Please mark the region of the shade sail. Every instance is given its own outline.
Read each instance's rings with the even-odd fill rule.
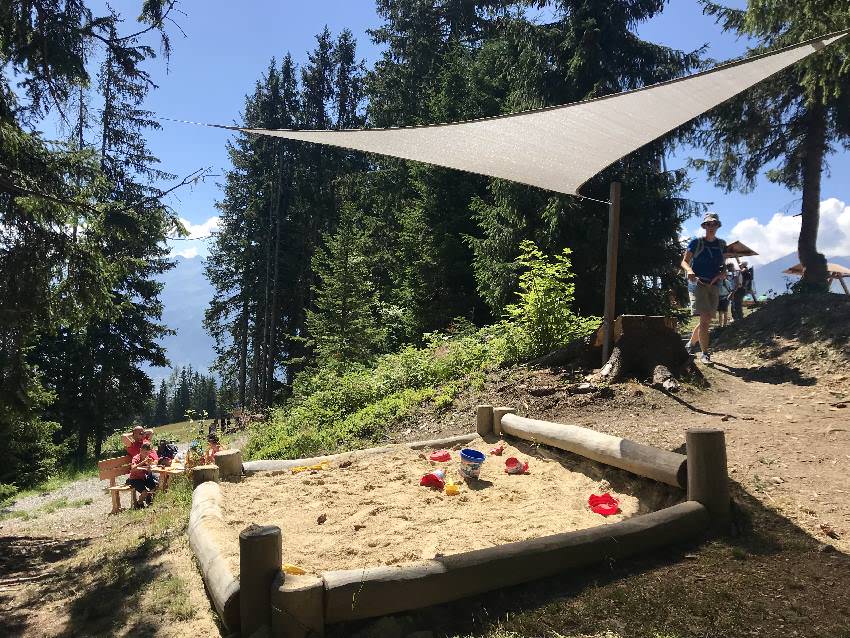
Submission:
[[[757,256],[758,253],[739,241],[735,241],[728,244],[726,251],[724,254],[725,257],[734,257]]]
[[[566,105],[465,122],[404,128],[321,131],[224,127],[249,133],[317,143],[432,164],[513,181],[567,194],[577,194],[583,183],[614,162],[794,63],[847,35],[845,31],[774,52],[723,65],[711,70],[638,90]]]

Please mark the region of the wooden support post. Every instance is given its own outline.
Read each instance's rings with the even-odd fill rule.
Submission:
[[[219,482],[219,467],[216,465],[202,465],[193,467],[191,473],[193,489],[202,483],[208,481]]]
[[[278,526],[266,526],[250,525],[239,534],[240,554],[240,609],[241,635],[247,638],[264,629],[268,632],[271,627],[271,607],[272,587],[281,570],[282,564],[282,542],[281,531]]]
[[[476,413],[476,433],[482,437],[493,432],[494,408],[490,405],[478,405]]]
[[[604,331],[602,350],[602,365],[604,366],[609,357],[613,339],[613,322],[615,318],[615,310],[617,266],[619,239],[620,204],[621,188],[620,182],[611,182],[610,187],[609,222],[607,244],[607,258],[603,325]]]
[[[498,436],[502,436],[501,419],[506,414],[515,414],[515,409],[511,407],[502,407],[493,408],[493,431]]]
[[[839,276],[837,278],[839,282],[845,293],[845,294],[850,295],[850,290],[848,290],[848,287],[846,283],[845,284],[844,276]]]
[[[731,519],[730,497],[728,481],[725,436],[723,430],[706,428],[688,429],[686,433],[688,492],[688,499],[701,503],[708,511],[711,518],[711,528],[723,532],[728,530]]]
[[[229,482],[240,482],[242,477],[242,457],[241,450],[228,450],[220,451],[215,457],[214,462],[219,468],[221,480]]]

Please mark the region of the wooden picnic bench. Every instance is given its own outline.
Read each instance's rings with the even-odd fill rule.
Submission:
[[[120,498],[120,493],[126,491],[130,492],[131,505],[136,505],[137,495],[135,489],[129,485],[116,485],[116,477],[130,474],[130,468],[131,458],[128,454],[124,456],[108,459],[98,462],[99,477],[102,480],[109,480],[110,484],[108,489],[111,495],[112,503],[112,508],[111,513],[116,514],[122,510]]]

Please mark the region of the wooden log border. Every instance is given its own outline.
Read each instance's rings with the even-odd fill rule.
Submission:
[[[615,523],[466,552],[405,565],[349,570],[327,571],[318,576],[286,576],[281,572],[271,588],[271,635],[292,638],[323,635],[325,624],[375,617],[439,604],[556,574],[606,560],[621,558],[700,536],[711,528],[713,516],[710,504],[724,496],[714,489],[708,496]],[[558,448],[683,489],[688,485],[687,474],[696,470],[688,467],[685,456],[580,427],[522,418],[504,409],[492,423],[493,429],[514,437]],[[206,482],[195,488],[189,526],[190,545],[195,553],[214,605],[228,630],[239,631],[239,583],[228,567],[208,530],[214,525],[224,525],[221,510],[222,495],[218,483]],[[404,448],[413,449],[433,449],[471,442],[478,434],[474,433],[447,438],[386,446],[305,459],[248,462],[243,465],[247,475],[287,473],[292,467],[330,461],[345,460]],[[725,465],[715,468],[719,483],[725,475]]]
[[[223,499],[219,484],[215,482],[203,482],[193,490],[191,511],[189,519],[188,532],[190,546],[197,559],[202,576],[213,604],[220,618],[229,631],[236,632],[240,626],[240,587],[239,582],[228,566],[220,547],[214,539],[212,528],[225,525],[220,507]]]
[[[243,464],[245,474],[249,476],[260,473],[272,475],[286,473],[293,467],[318,464],[325,461],[350,460],[369,455],[383,453],[405,448],[416,450],[421,449],[437,449],[470,442],[477,437],[477,432],[445,438],[397,444],[351,451],[331,455],[289,460],[264,460],[248,461]]]
[[[687,456],[577,426],[550,422],[522,417],[511,413],[506,413],[494,419],[494,425],[504,433],[528,441],[544,444],[577,454],[595,461],[625,470],[666,484],[685,489],[687,485]]]
[[[677,505],[620,522],[472,551],[408,565],[324,572],[322,576],[325,584],[325,624],[385,615],[447,602],[452,600],[534,580],[609,559],[621,558],[704,533],[710,517],[704,506],[694,501],[687,501]]]

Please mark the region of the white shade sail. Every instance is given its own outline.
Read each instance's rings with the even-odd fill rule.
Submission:
[[[278,130],[224,127],[250,133],[328,145],[421,162],[509,180],[567,194],[575,194],[586,181],[621,158],[785,68],[847,35],[845,31],[771,53],[723,65],[711,70],[637,90],[566,105],[465,122],[401,128],[319,131]]]

